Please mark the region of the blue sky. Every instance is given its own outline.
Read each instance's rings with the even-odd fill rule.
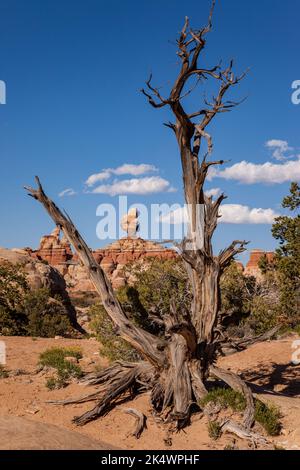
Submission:
[[[0,184],[1,189],[0,210],[1,219],[0,246],[37,246],[40,236],[52,229],[52,223],[39,205],[24,193],[23,184],[32,184],[34,175],[39,175],[48,194],[70,214],[92,248],[104,244],[96,238],[96,207],[102,203],[117,203],[117,196],[87,192],[84,183],[90,175],[99,173],[108,168],[112,169],[110,176],[101,183],[107,186],[100,191],[111,192],[111,184],[121,184],[123,180],[153,177],[152,184],[164,192],[129,195],[129,203],[182,203],[182,185],[179,156],[174,136],[162,123],[170,117],[167,111],[151,109],[139,91],[152,70],[155,82],[166,90],[176,75],[176,57],[173,42],[186,14],[190,17],[192,26],[199,27],[206,22],[210,1],[206,0],[153,0],[149,2],[133,0],[75,0],[71,1],[2,0],[0,6],[1,25],[0,34],[0,77],[7,85],[7,103],[0,106],[0,151],[1,161]],[[281,198],[287,193],[290,179],[299,177],[300,140],[299,135],[300,106],[291,103],[291,82],[300,79],[299,45],[300,41],[299,19],[300,5],[298,0],[266,0],[254,1],[224,0],[217,3],[213,31],[210,35],[203,60],[207,66],[234,58],[237,71],[251,67],[247,78],[231,96],[235,98],[247,96],[247,100],[231,113],[219,116],[210,129],[215,141],[214,158],[229,160],[225,172],[219,173],[207,184],[207,188],[220,188],[228,194],[227,204],[239,204],[226,208],[228,221],[242,214],[249,223],[221,223],[215,238],[216,251],[236,238],[251,240],[250,248],[272,249],[275,245],[270,233],[271,223],[258,223],[253,208],[271,209],[259,216],[267,220],[280,211]],[[125,163],[132,165],[152,165],[158,170],[136,175],[136,169],[125,175],[117,169]],[[77,195],[59,197],[60,192],[71,187]],[[194,96],[196,107],[204,92],[200,89]],[[241,161],[251,162],[255,166],[238,165]]]

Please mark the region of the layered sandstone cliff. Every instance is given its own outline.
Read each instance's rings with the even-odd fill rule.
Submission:
[[[112,243],[103,248],[99,249],[93,250],[93,254],[96,260],[110,279],[114,288],[118,288],[124,286],[128,280],[124,268],[128,264],[139,261],[143,262],[150,258],[164,259],[173,259],[177,257],[177,253],[174,250],[166,248],[160,244],[134,236],[128,236]],[[47,262],[61,273],[70,292],[91,292],[95,290],[89,278],[86,269],[80,265],[77,255],[73,253],[70,245],[67,239],[63,236],[61,236],[59,228],[55,228],[51,234],[43,236],[41,239],[39,248],[36,250],[27,249],[27,254],[36,259]],[[272,261],[275,253],[261,250],[252,250],[250,253],[250,258],[244,269],[242,263],[237,262],[240,269],[243,270],[245,275],[251,275],[259,279],[261,278],[261,272],[259,268],[259,261],[262,256],[266,255],[268,260]]]
[[[274,252],[268,251],[264,251],[259,249],[255,249],[250,251],[250,257],[248,262],[245,267],[244,272],[244,274],[250,276],[254,276],[257,280],[261,279],[262,275],[261,271],[259,267],[259,263],[262,257],[266,256],[266,258],[268,262],[272,262],[274,258]]]
[[[114,288],[118,288],[124,286],[127,281],[124,271],[124,267],[130,263],[145,260],[148,258],[167,259],[174,259],[177,255],[175,251],[164,247],[157,243],[136,237],[125,237],[103,248],[99,249],[93,251],[93,255],[111,281]],[[77,255],[72,253],[71,246],[65,237],[60,237],[60,231],[57,227],[50,235],[46,235],[41,238],[40,245],[36,251],[28,250],[28,253],[34,258],[47,262],[58,270],[63,276],[65,280],[69,291],[93,291],[94,287],[89,279],[86,269],[80,265]]]

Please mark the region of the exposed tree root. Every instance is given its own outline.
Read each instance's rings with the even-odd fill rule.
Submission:
[[[136,418],[136,424],[134,429],[131,435],[139,439],[143,431],[146,427],[146,416],[141,412],[133,408],[126,408],[128,409],[123,409],[124,412],[133,416]]]
[[[83,425],[105,414],[110,410],[117,399],[122,395],[131,387],[134,385],[135,375],[135,370],[133,369],[123,375],[120,379],[115,381],[109,386],[107,386],[105,391],[103,395],[94,408],[80,416],[74,417],[73,422],[78,425]]]
[[[255,408],[253,397],[252,393],[250,389],[246,384],[238,375],[215,366],[211,366],[210,371],[214,376],[220,379],[228,385],[233,389],[240,392],[245,396],[246,402],[246,408],[244,414],[244,425],[247,430],[251,428],[254,422]]]
[[[136,377],[140,379],[140,383],[144,380],[143,384],[146,386],[149,379],[153,376],[154,370],[150,363],[141,361],[142,362],[130,362],[116,361],[113,365],[98,372],[85,375],[80,381],[80,384],[85,385],[90,385],[109,384],[119,379],[124,373],[128,372],[133,369],[134,369]]]
[[[101,394],[101,389],[100,391],[98,390],[97,392],[79,397],[78,398],[74,398],[63,400],[50,400],[46,401],[46,403],[58,405],[60,405],[79,404],[97,400]]]
[[[228,432],[234,434],[240,438],[249,440],[255,444],[262,444],[264,445],[269,443],[270,442],[266,438],[259,434],[255,433],[251,431],[245,427],[238,424],[230,420],[228,420],[223,423],[221,428],[223,432]]]
[[[97,401],[96,407],[80,416],[74,418],[73,421],[78,425],[83,425],[90,421],[106,414],[115,404],[118,399],[127,392],[131,392],[131,397],[136,391],[146,387],[153,379],[153,368],[150,364],[145,362],[135,363],[124,363],[120,362],[96,374],[88,374],[81,382],[89,385],[100,385],[99,389],[95,392],[81,397],[59,401],[51,401],[47,403],[64,405],[85,403],[91,401]]]

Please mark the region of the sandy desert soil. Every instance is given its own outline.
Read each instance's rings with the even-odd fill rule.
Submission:
[[[129,407],[128,403],[121,403],[105,417],[81,427],[76,427],[72,422],[72,417],[81,414],[92,407],[91,403],[63,407],[46,403],[49,400],[63,399],[93,392],[94,388],[73,383],[64,389],[49,391],[45,385],[46,377],[44,372],[36,372],[39,354],[50,346],[81,346],[83,353],[83,358],[80,362],[84,371],[92,371],[96,367],[107,365],[106,361],[99,356],[99,345],[95,339],[74,340],[66,339],[37,339],[17,337],[1,337],[7,348],[7,370],[11,372],[9,377],[0,379],[0,448],[7,448],[8,441],[4,439],[5,426],[1,426],[1,420],[7,423],[8,417],[19,417],[31,422],[49,424],[76,433],[73,442],[70,434],[66,433],[64,448],[78,447],[78,433],[86,438],[82,440],[82,447],[93,448],[97,445],[109,448],[114,447],[126,449],[170,449],[164,441],[165,429],[158,425],[150,414],[147,393],[130,401],[130,406],[141,410],[148,416],[147,427],[139,440],[127,435],[133,430],[134,419],[123,412],[122,408]],[[288,338],[255,345],[248,350],[220,360],[219,365],[240,373],[261,400],[280,406],[283,427],[281,435],[271,439],[275,445],[288,449],[300,449],[300,366],[291,364],[292,344],[296,337]],[[224,435],[217,441],[213,441],[207,434],[207,419],[198,415],[193,416],[191,426],[172,436],[172,449],[188,449],[192,450],[209,449],[222,449],[233,442],[233,435]],[[11,427],[12,431],[9,438],[10,448],[25,448],[28,443],[28,434],[23,444],[16,425],[16,433],[14,438],[14,422],[12,418]],[[237,448],[246,448],[249,444],[236,439]],[[40,447],[37,439],[32,444],[34,449]],[[56,449],[58,445],[54,439],[52,446]]]

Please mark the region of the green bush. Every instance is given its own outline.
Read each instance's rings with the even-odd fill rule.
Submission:
[[[220,279],[221,299],[221,309],[220,313],[222,320],[222,324],[227,326],[231,324],[238,324],[251,313],[251,300],[253,296],[255,288],[255,278],[244,276],[243,272],[236,262],[232,262],[225,270]]]
[[[74,307],[85,308],[90,307],[96,302],[99,300],[99,295],[95,292],[78,292],[74,293],[70,296],[70,297],[72,304]]]
[[[246,399],[241,393],[231,389],[218,387],[209,391],[199,405],[203,407],[210,402],[217,403],[224,409],[231,408],[233,411],[240,412],[244,411],[246,407]],[[278,408],[273,405],[268,405],[255,398],[255,420],[262,425],[268,434],[274,436],[279,434],[281,429],[281,421],[280,423],[281,414]]]
[[[82,350],[78,347],[74,347],[62,348],[54,347],[46,350],[40,354],[39,361],[39,365],[46,366],[56,368],[62,363],[64,362],[66,357],[73,357],[77,360],[82,359]]]
[[[38,365],[44,367],[50,367],[56,370],[56,376],[49,377],[46,383],[47,388],[51,390],[59,388],[65,387],[72,378],[80,378],[82,375],[82,371],[79,365],[73,363],[65,358],[73,357],[77,360],[83,357],[80,348],[74,347],[69,348],[51,348],[47,350],[40,354],[39,363]]]
[[[219,388],[214,388],[208,392],[206,396],[201,400],[201,406],[203,407],[211,402],[219,404],[223,409],[230,407],[232,410],[240,412],[245,409],[246,403],[244,396],[240,393],[229,388],[225,388],[217,387]]]
[[[26,333],[27,318],[23,310],[23,303],[24,295],[29,291],[25,276],[21,265],[13,265],[8,262],[0,264],[0,335],[25,335]]]
[[[24,269],[21,265],[14,265],[6,261],[5,263],[0,265],[0,335],[7,335],[51,337],[58,335],[64,335],[71,332],[71,325],[69,319],[68,313],[62,301],[59,297],[52,298],[49,290],[45,288],[38,289],[34,291],[30,290],[27,284]]]
[[[2,364],[0,364],[0,379],[7,378],[9,376],[8,373]]]
[[[279,280],[279,286],[280,304],[284,318],[286,324],[293,328],[300,325],[300,187],[298,183],[292,182],[290,188],[290,193],[282,200],[282,207],[289,210],[289,215],[283,215],[276,218],[272,227],[272,235],[278,242],[275,259],[275,267]]]
[[[190,306],[191,296],[187,280],[187,276],[182,264],[179,260],[167,260],[149,259],[146,264],[135,263],[126,267],[126,276],[133,280],[133,285],[123,287],[117,291],[117,296],[124,310],[133,323],[158,336],[162,335],[164,326],[161,318],[170,311],[170,303],[172,299],[179,316]],[[91,326],[101,345],[100,353],[112,361],[120,359],[130,361],[134,361],[139,359],[138,353],[125,341],[117,335],[117,331],[102,305],[98,303],[90,308],[89,315],[92,319]]]
[[[264,428],[268,434],[272,436],[276,436],[280,434],[281,427],[280,417],[281,419],[281,414],[279,410],[276,406],[272,405],[268,405],[256,399],[255,404],[255,417],[256,421],[260,423]]]
[[[65,383],[58,378],[60,377],[56,377],[52,376],[53,377],[48,378],[46,382],[46,386],[49,390],[53,390],[63,388],[65,387]]]
[[[51,298],[49,290],[45,288],[42,288],[35,291],[27,293],[24,298],[24,311],[27,318],[27,328],[26,326],[27,335],[42,337],[53,337],[57,335],[64,335],[71,332],[71,326],[67,310],[64,306],[59,297]]]
[[[134,319],[135,323],[158,335],[163,333],[161,320],[165,314],[169,314],[171,301],[173,302],[177,311],[179,316],[189,310],[192,298],[186,271],[180,259],[168,260],[150,259],[145,263],[134,263],[126,267],[126,275],[131,277],[134,281],[132,286],[126,286],[118,290],[118,297],[128,315]]]
[[[220,438],[222,433],[222,426],[216,421],[209,421],[208,424],[208,431],[209,437],[213,439],[214,440],[216,440]]]
[[[91,323],[91,327],[100,343],[100,354],[106,357],[111,361],[119,360],[130,361],[136,361],[139,357],[137,353],[127,342],[117,335],[113,324],[102,305],[98,303],[91,307],[89,311],[89,314],[92,319]]]
[[[256,334],[260,334],[265,332],[269,330],[279,323],[280,319],[280,310],[278,306],[273,304],[271,298],[257,296],[253,298],[251,305],[251,314],[248,318],[246,322],[253,330]]]

